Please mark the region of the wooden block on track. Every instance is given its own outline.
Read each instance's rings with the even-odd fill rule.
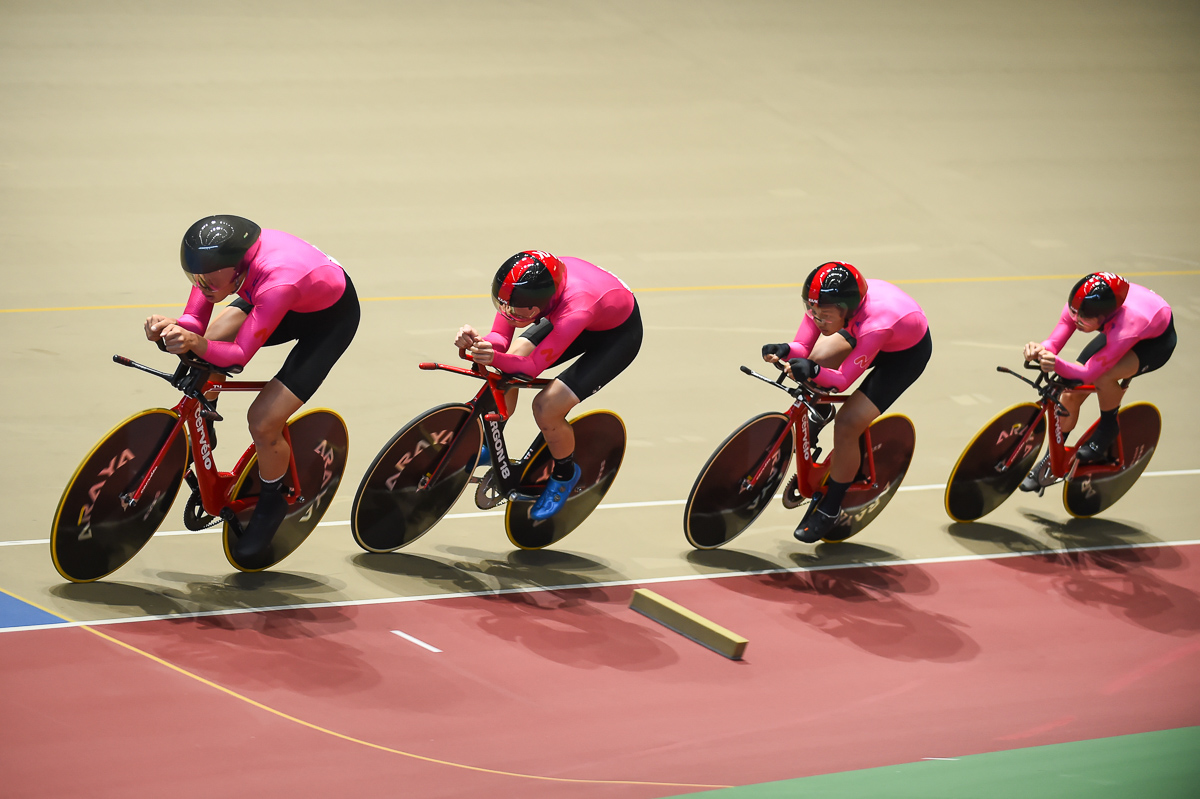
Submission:
[[[748,644],[748,640],[652,591],[644,589],[634,589],[630,606],[633,610],[730,659],[740,660]]]

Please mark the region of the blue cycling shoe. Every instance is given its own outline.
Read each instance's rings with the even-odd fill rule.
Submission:
[[[490,452],[486,444],[482,444],[480,451],[480,456],[476,468],[487,467],[491,466],[492,464]]]
[[[575,463],[573,476],[568,481],[561,481],[551,477],[544,490],[537,500],[530,512],[530,518],[540,521],[550,518],[560,511],[564,506],[572,490],[581,478],[581,467]]]

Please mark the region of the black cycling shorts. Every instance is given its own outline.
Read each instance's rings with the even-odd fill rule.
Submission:
[[[859,389],[876,407],[882,413],[887,411],[908,387],[912,385],[924,371],[932,353],[932,344],[931,335],[928,328],[923,338],[916,344],[904,350],[878,353],[873,361],[871,370],[863,381]]]
[[[1162,334],[1155,337],[1138,341],[1131,349],[1138,358],[1138,368],[1134,375],[1136,377],[1159,369],[1171,358],[1177,342],[1177,335],[1173,326],[1173,313],[1167,327]],[[1106,345],[1106,334],[1100,332],[1088,343],[1080,354],[1079,359],[1080,364],[1085,363]]]
[[[288,311],[262,346],[274,346],[291,341],[297,342],[275,377],[296,396],[304,402],[309,401],[354,338],[360,319],[360,307],[357,294],[347,273],[344,294],[331,306],[323,310],[306,313]],[[254,306],[239,296],[230,305],[248,314]]]
[[[636,301],[628,318],[615,328],[601,331],[583,331],[550,366],[557,366],[574,358],[580,358],[556,377],[581,401],[594,394],[629,366],[639,352],[643,337],[643,331],[639,308]],[[554,328],[549,318],[543,318],[524,332],[521,338],[530,340],[536,348]]]

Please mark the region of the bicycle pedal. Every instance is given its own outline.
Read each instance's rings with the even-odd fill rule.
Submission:
[[[235,513],[228,507],[223,507],[219,515],[223,521],[230,525],[239,537],[244,536],[245,532]]]

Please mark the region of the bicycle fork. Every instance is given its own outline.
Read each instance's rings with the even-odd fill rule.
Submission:
[[[180,433],[183,423],[183,418],[181,414],[170,430],[157,446],[157,453],[155,457],[147,468],[144,475],[138,483],[137,487],[131,492],[126,492],[119,495],[122,506],[125,510],[130,510],[137,506],[153,477],[162,464],[171,445]]]

